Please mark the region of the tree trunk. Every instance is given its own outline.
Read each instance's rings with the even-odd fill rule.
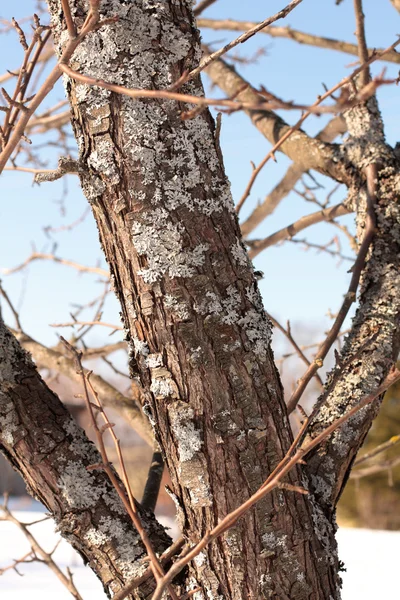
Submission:
[[[82,188],[92,208],[115,290],[120,302],[130,350],[130,373],[141,380],[145,407],[171,476],[181,530],[190,543],[196,541],[259,488],[290,447],[292,438],[281,386],[270,346],[271,329],[265,315],[254,274],[242,241],[209,110],[195,111],[189,120],[181,116],[194,107],[160,99],[137,100],[65,77],[66,91],[71,104],[72,122],[79,149]],[[100,459],[44,384],[12,336],[1,323],[0,445],[59,522],[61,531],[89,561],[108,592],[113,593],[143,570],[143,549],[103,473],[85,469]],[[336,475],[327,495],[321,493],[313,475],[332,464],[316,452],[311,466],[300,466],[287,477],[287,482],[310,489],[308,497],[282,488],[272,493],[192,562],[176,584],[179,594],[200,587],[195,600],[301,599],[314,600],[341,598],[335,537],[334,504],[350,464],[334,450]],[[130,88],[165,89],[198,64],[200,47],[189,0],[111,0],[101,3],[101,17],[119,17],[88,35],[76,50],[69,65],[78,73]],[[285,151],[296,159],[307,146],[302,167],[309,165],[346,183],[359,182],[353,171],[363,168],[353,155],[344,159],[339,147],[312,140],[301,132],[288,140]],[[57,51],[60,55],[68,37],[60,0],[48,0]],[[286,130],[286,123],[270,115],[252,112],[251,117],[271,140]],[[161,551],[168,542],[163,530],[148,514],[142,516],[156,550]],[[384,359],[395,354],[398,311],[386,333]],[[81,27],[87,12],[86,0],[69,0],[76,27]],[[202,96],[201,82],[197,79],[183,85],[181,91]],[[361,435],[356,436],[349,455],[353,457],[373,416],[366,415]],[[133,597],[147,596],[149,587],[142,587]]]
[[[130,370],[149,391],[145,407],[163,451],[172,481],[182,529],[187,538],[194,541],[255,492],[282,458],[292,440],[280,383],[270,348],[270,331],[252,269],[241,240],[228,183],[215,145],[213,120],[207,110],[186,121],[180,115],[191,108],[172,101],[137,100],[66,79],[66,87],[72,109],[72,120],[81,160],[89,170],[82,177],[82,186],[91,204],[119,300],[131,350]],[[336,594],[336,562],[332,529],[317,506],[292,492],[279,491],[269,496],[190,566],[186,587],[201,586],[205,598],[328,598]],[[119,22],[88,36],[75,52],[70,65],[81,73],[132,88],[166,89],[200,59],[199,41],[188,2],[142,2],[110,2],[104,17],[119,16]],[[49,1],[59,53],[66,38],[59,2]],[[204,94],[199,79],[183,85],[182,91],[197,95]],[[85,14],[83,1],[70,2],[78,26]],[[291,483],[300,483],[300,471],[291,475]],[[315,536],[316,522],[325,529]]]

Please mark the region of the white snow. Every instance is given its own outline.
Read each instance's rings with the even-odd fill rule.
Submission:
[[[344,582],[342,596],[342,600],[373,600],[398,596],[398,560],[400,548],[400,532],[340,528],[338,532],[339,555],[348,571],[341,574]],[[46,566],[36,563],[20,566],[21,577],[11,570],[4,573],[0,578],[0,597],[9,600],[21,600],[28,595],[30,600],[70,600],[71,596],[55,576]],[[81,559],[66,542],[62,540],[53,557],[65,573],[67,565],[71,567],[77,588],[85,600],[105,600],[106,597],[99,582],[90,569],[84,567]],[[11,522],[0,522],[0,569],[11,564],[13,559],[21,558],[29,550],[29,546],[22,533]],[[54,522],[50,519],[43,523],[32,526],[31,531],[48,552],[52,550],[58,540],[58,536],[54,531]],[[31,503],[28,510],[18,510],[13,513],[23,522],[35,521],[45,515],[39,510],[32,510]]]

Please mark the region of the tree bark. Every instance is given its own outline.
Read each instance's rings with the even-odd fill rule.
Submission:
[[[44,383],[30,357],[21,347],[16,339],[0,319],[0,450],[25,481],[29,492],[45,505],[54,518],[60,532],[82,556],[102,582],[106,593],[117,592],[126,581],[142,574],[146,566],[141,560],[146,554],[138,533],[134,529],[121,501],[104,472],[100,469],[88,470],[89,466],[101,464],[100,455],[59,399]],[[155,548],[160,552],[164,551],[170,541],[164,530],[151,515],[143,514],[142,518],[148,528]]]
[[[130,352],[130,370],[142,382],[144,405],[171,476],[182,534],[193,543],[258,489],[291,446],[292,437],[281,385],[270,346],[271,329],[264,311],[253,270],[243,246],[227,180],[214,137],[214,123],[207,109],[186,120],[180,116],[193,107],[166,100],[136,100],[65,77],[64,81],[72,112],[71,118],[79,150],[82,188],[92,208],[116,293],[120,301]],[[13,337],[1,323],[0,446],[19,469],[34,492],[56,516],[62,532],[90,562],[110,594],[141,572],[143,549],[103,473],[85,469],[99,457],[39,377]],[[329,465],[317,452],[307,467],[300,466],[288,476],[289,483],[311,489],[307,497],[281,488],[268,496],[231,529],[196,558],[176,584],[180,594],[200,587],[195,600],[246,600],[250,598],[328,600],[340,598],[339,564],[334,535],[334,505],[349,466],[348,460],[329,450],[328,459],[336,461],[335,478],[326,497],[313,477]],[[165,89],[199,63],[200,47],[189,0],[110,0],[101,4],[102,17],[119,17],[88,35],[76,50],[69,65],[79,73],[131,88]],[[383,196],[381,217],[388,221],[380,230],[383,245],[375,244],[384,254],[385,271],[379,274],[372,261],[364,280],[368,294],[386,293],[379,325],[384,330],[382,362],[393,356],[397,346],[397,301],[393,298],[396,268],[387,245],[389,226],[393,245],[398,232],[392,206],[397,172],[390,153],[383,157],[394,170],[382,175],[380,186],[391,176],[387,210]],[[281,147],[304,169],[314,168],[362,191],[361,163],[355,147],[344,150],[298,132]],[[250,112],[250,117],[273,142],[289,127],[273,113]],[[68,39],[60,0],[48,0],[58,55]],[[162,528],[147,515],[142,515],[152,541],[158,552],[168,543]],[[86,17],[87,1],[70,0],[72,15],[78,29]],[[355,432],[351,452],[358,447],[373,416],[367,410],[361,433]],[[181,87],[184,92],[203,95],[200,80],[193,80]],[[391,300],[396,306],[392,324],[383,319]],[[371,371],[367,387],[375,386],[379,373]],[[365,219],[365,210],[357,204],[360,229]],[[134,597],[147,596],[148,588],[141,588]],[[376,161],[363,147],[361,155]],[[379,306],[367,300],[371,311]],[[228,80],[238,83],[230,70]],[[335,411],[338,396],[331,396]],[[317,414],[313,434],[319,427]]]
[[[82,177],[82,187],[91,204],[119,300],[131,350],[130,371],[141,378],[142,386],[149,391],[145,406],[154,427],[169,470],[185,536],[194,541],[255,491],[279,462],[292,441],[280,383],[270,348],[270,325],[265,316],[257,284],[243,246],[226,176],[217,152],[212,118],[206,110],[189,120],[182,120],[180,112],[191,108],[168,101],[136,100],[65,79],[72,110],[72,120],[82,162],[89,169]],[[290,492],[280,491],[266,498],[258,507],[190,566],[185,587],[201,586],[205,598],[329,598],[337,583],[332,528],[316,505]],[[70,65],[81,73],[130,87],[166,88],[199,62],[200,47],[188,1],[152,3],[144,0],[131,5],[116,1],[108,3],[104,17],[119,16],[119,21],[87,36],[75,53]],[[49,1],[58,53],[66,39],[59,2]],[[85,14],[83,1],[70,2],[77,26],[81,24]],[[199,79],[183,85],[182,92],[204,94]],[[318,540],[314,532],[316,519],[325,530]],[[300,470],[291,476],[291,483],[300,483]]]

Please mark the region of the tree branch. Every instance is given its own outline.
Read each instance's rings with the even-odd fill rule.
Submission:
[[[133,399],[126,397],[99,375],[92,374],[92,380],[105,406],[117,411],[146,442],[152,446],[154,443],[153,432],[147,419],[140,410],[142,395],[142,391],[139,385],[136,381],[132,380]],[[15,332],[17,338],[25,350],[31,353],[38,366],[47,368],[64,375],[73,381],[80,382],[80,379],[76,372],[76,369],[73,361],[54,349],[50,349],[36,341],[26,334]],[[86,368],[85,373],[90,372]]]
[[[301,0],[292,0],[286,7],[271,17],[268,18],[252,27],[247,31],[234,40],[225,45],[225,46],[203,58],[198,66],[190,72],[189,77],[194,78],[211,63],[225,54],[230,50],[238,45],[243,43],[260,31],[272,23],[280,19],[284,18],[303,1]]]
[[[335,153],[334,147],[314,138],[310,138],[307,134],[300,130],[284,141],[279,149],[296,163],[304,171],[314,169],[342,182],[349,180],[342,166],[333,160]],[[255,104],[260,101],[260,94],[241,76],[237,73],[234,67],[220,59],[208,65],[206,72],[216,86],[220,87],[229,97],[234,97],[239,101]],[[284,136],[293,129],[273,111],[246,110],[245,111],[259,131],[274,145]]]
[[[2,383],[2,392],[0,396],[0,448],[24,479],[31,494],[44,504],[52,515],[61,533],[88,562],[110,593],[115,593],[133,577],[141,575],[146,568],[141,560],[146,553],[138,535],[125,512],[120,498],[103,471],[92,469],[101,462],[101,457],[93,445],[71,417],[56,395],[45,385],[28,355],[0,319],[0,376]],[[154,547],[161,552],[167,547],[169,540],[161,526],[147,515],[141,515]]]
[[[245,238],[268,216],[272,214],[281,201],[285,198],[293,188],[297,182],[305,172],[302,167],[295,162],[290,166],[282,179],[266,197],[262,203],[258,206],[252,212],[241,225],[242,236]],[[333,142],[336,136],[345,133],[346,127],[343,117],[339,116],[332,119],[319,133],[315,138],[327,143]]]
[[[350,210],[343,204],[338,204],[338,205],[331,207],[322,210],[300,218],[299,220],[274,233],[262,240],[256,240],[249,242],[250,248],[248,253],[250,258],[253,259],[262,251],[267,248],[280,242],[291,238],[301,231],[310,226],[318,223],[331,220],[343,215],[349,214]]]
[[[338,51],[356,56],[358,56],[358,45],[342,41],[306,33],[287,27],[270,26],[260,32],[271,37],[290,39],[299,43],[316,47]],[[228,19],[219,20],[215,19],[199,18],[197,22],[198,27],[216,30],[241,31],[246,31],[257,24],[249,21],[239,21]],[[400,64],[400,54],[393,50],[383,55],[380,60]],[[376,51],[380,52],[382,50],[368,49],[368,56],[371,57]],[[399,2],[400,9],[400,0],[390,0],[393,2]]]

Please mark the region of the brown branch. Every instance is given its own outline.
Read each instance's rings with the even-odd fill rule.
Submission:
[[[150,446],[154,446],[154,439],[151,427],[147,419],[143,414],[140,408],[142,395],[142,391],[139,385],[136,381],[132,380],[132,386],[133,398],[126,397],[112,385],[98,375],[92,374],[91,378],[101,398],[102,403],[106,406],[118,412],[130,425]],[[76,373],[74,362],[55,349],[48,348],[36,341],[25,333],[14,332],[21,345],[30,353],[38,366],[43,367],[64,375],[73,381],[78,382],[79,378]],[[83,354],[84,359],[95,358],[91,350]],[[86,374],[90,371],[84,368],[84,373]]]
[[[128,583],[127,585],[113,596],[113,600],[124,600],[129,594],[142,585],[151,577],[152,573],[150,566],[142,575]],[[185,538],[181,537],[176,541],[161,555],[160,560],[161,564],[164,566],[169,563],[171,559],[175,556],[179,554],[183,547],[185,543]]]
[[[252,27],[237,38],[218,50],[203,58],[198,67],[191,71],[189,75],[190,78],[194,78],[212,62],[219,58],[238,45],[247,41],[251,37],[274,22],[285,17],[303,1],[301,0],[292,0],[286,7],[277,13]]]
[[[64,62],[59,62],[59,68],[72,79],[90,86],[95,86],[136,99],[168,99],[197,106],[198,107],[181,114],[181,118],[185,120],[190,119],[197,115],[207,106],[223,107],[232,111],[240,110],[266,112],[279,109],[307,111],[307,118],[311,113],[316,115],[335,113],[346,110],[373,94],[379,85],[394,83],[398,80],[385,80],[377,78],[373,81],[367,91],[363,90],[350,101],[335,103],[334,105],[321,107],[320,103],[332,94],[328,92],[322,99],[311,106],[307,105],[284,102],[277,99],[265,100],[259,92],[253,102],[240,101],[228,99],[219,99],[182,93],[172,91],[177,87],[175,83],[167,89],[155,90],[151,89],[131,88],[111,83],[99,78],[92,77],[74,70]],[[344,80],[340,85],[336,86],[334,91],[348,82]]]
[[[52,115],[34,118],[31,119],[26,128],[27,133],[34,134],[39,134],[44,133],[52,129],[59,129],[63,126],[70,123],[70,119],[71,115],[69,110]]]
[[[144,509],[153,512],[155,511],[163,474],[164,470],[164,463],[162,454],[160,450],[156,449],[153,454],[148,474],[141,504]]]
[[[35,63],[37,64],[46,62],[54,56],[54,51],[52,47],[45,49]],[[2,84],[14,77],[18,77],[21,71],[21,67],[12,71],[8,71],[0,76],[0,84]]]
[[[27,125],[37,109],[50,92],[63,73],[58,63],[48,76],[43,84],[18,120],[13,128],[12,133],[5,146],[0,154],[0,172],[1,174],[10,157],[24,135]],[[66,62],[70,60],[75,50],[87,34],[95,30],[98,24],[99,17],[98,13],[94,9],[93,2],[90,2],[90,8],[87,17],[79,34],[74,38],[70,38],[66,45],[59,62]]]
[[[203,13],[204,11],[217,1],[218,0],[202,0],[194,7],[193,12],[194,16],[196,17]]]
[[[64,15],[65,21],[67,25],[67,29],[69,34],[70,39],[74,39],[76,37],[77,33],[74,22],[72,18],[71,12],[69,4],[69,0],[61,0],[61,4]]]
[[[306,250],[310,249],[314,249],[320,252],[325,253],[333,257],[337,257],[340,261],[344,260],[354,262],[354,258],[343,254],[340,249],[336,250],[329,249],[332,244],[336,244],[338,247],[338,238],[335,236],[334,238],[325,244],[319,244],[311,242],[305,238],[303,239],[292,238],[288,238],[284,241],[294,244],[300,244],[304,246]]]
[[[93,321],[87,321],[75,320],[75,321],[63,323],[56,323],[49,325],[52,327],[63,327],[86,326],[92,326],[96,325],[105,327],[110,328],[114,331],[122,331],[123,327],[111,323],[107,323],[99,320]]]
[[[280,464],[281,468],[276,468],[276,474],[243,504],[223,518],[216,527],[206,533],[204,537],[180,559],[176,561],[163,579],[159,581],[152,600],[160,600],[166,585],[192,560],[212,541],[216,539],[230,528],[260,500],[278,486],[282,478],[312,450],[318,446],[340,427],[365,406],[370,404],[396,382],[400,380],[400,371],[394,369],[373,393],[367,395],[343,416],[337,419],[319,435],[296,450],[293,456],[289,456],[293,449],[291,448]]]
[[[400,43],[400,39],[380,53],[375,53],[366,64],[356,69],[350,74],[317,99],[294,126],[290,127],[277,115],[270,111],[261,112],[254,110],[245,110],[261,133],[272,143],[273,147],[266,158],[273,158],[275,153],[278,149],[285,153],[288,157],[302,166],[304,170],[314,169],[325,174],[340,182],[350,184],[349,175],[341,161],[333,161],[334,155],[332,146],[321,142],[307,136],[300,128],[306,119],[312,114],[322,102],[336,91],[354,80],[356,76],[370,64],[387,52],[394,49]],[[259,98],[259,92],[251,87],[249,83],[236,72],[234,68],[219,58],[210,64],[206,70],[212,81],[228,95],[233,96],[244,103],[256,103]],[[359,102],[363,99],[360,91]],[[297,136],[292,136],[295,131]],[[370,95],[371,90],[367,90]]]
[[[264,218],[273,213],[275,209],[281,201],[293,188],[297,182],[305,172],[301,166],[295,163],[290,166],[282,179],[266,197],[262,203],[254,209],[250,215],[241,225],[243,237],[245,237],[262,222]],[[332,142],[337,135],[345,133],[346,127],[343,117],[339,116],[332,119],[320,132],[315,138],[324,142]]]
[[[310,226],[321,222],[328,222],[333,219],[350,213],[350,210],[343,204],[339,204],[332,207],[326,208],[322,210],[300,218],[300,219],[265,238],[262,240],[251,241],[250,248],[248,252],[250,258],[253,259],[263,250],[282,241],[289,239],[301,231]]]
[[[356,260],[352,269],[352,275],[348,291],[333,325],[315,357],[314,361],[300,380],[288,403],[288,413],[291,413],[295,408],[314,373],[322,366],[325,358],[337,337],[338,334],[352,304],[356,299],[356,294],[362,271],[365,265],[365,261],[376,230],[374,206],[376,201],[377,167],[374,163],[366,167],[368,205],[364,236]]]
[[[297,343],[293,337],[291,330],[290,322],[288,320],[286,329],[273,317],[268,313],[266,313],[268,317],[274,326],[282,332],[289,341],[295,350],[295,352],[304,363],[309,367],[311,363],[301,348]],[[320,387],[323,387],[323,382],[321,378],[318,373],[315,373],[315,377],[317,380]]]
[[[3,273],[7,275],[15,273],[23,269],[30,263],[36,260],[48,260],[71,267],[81,272],[90,273],[94,273],[108,278],[110,273],[106,270],[99,267],[89,267],[75,262],[70,260],[57,257],[54,254],[42,253],[34,251],[24,262],[17,266],[9,269],[3,269]]]
[[[379,473],[383,471],[389,471],[395,467],[400,464],[400,456],[380,462],[365,468],[359,469],[352,471],[350,475],[350,479],[358,480],[365,477]]]
[[[103,346],[92,348],[86,348],[82,351],[83,353],[83,360],[91,360],[104,357],[109,355],[119,350],[126,350],[126,341],[121,341],[115,343],[103,345]]]
[[[306,33],[287,27],[270,26],[259,32],[273,37],[289,39],[299,43],[316,47],[338,51],[356,56],[358,56],[358,45],[350,43]],[[200,18],[196,20],[199,28],[206,28],[216,30],[239,31],[245,31],[255,26],[256,23],[248,21],[240,21],[228,19],[219,20],[215,19]],[[380,60],[400,64],[400,54],[393,50],[384,54]],[[373,56],[376,51],[375,49],[368,49],[368,57]],[[377,50],[382,53],[382,48]]]
[[[16,326],[18,330],[18,331],[22,332],[22,328],[20,320],[19,315],[12,302],[7,293],[3,287],[0,279],[0,294],[4,299],[12,313],[15,321]],[[1,313],[0,311],[0,319],[2,318]]]

